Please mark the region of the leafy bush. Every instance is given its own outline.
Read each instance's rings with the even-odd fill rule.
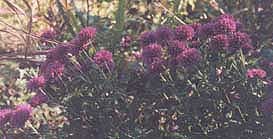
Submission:
[[[193,0],[188,0],[183,5],[184,12],[179,11],[182,2],[170,1],[174,9],[174,14],[160,3],[155,4],[168,12],[172,17],[167,16],[158,9],[149,9],[140,15],[147,20],[153,22],[142,23],[133,7],[143,2],[131,2],[127,5],[121,0],[116,13],[116,25],[112,28],[111,19],[105,18],[106,23],[93,23],[99,17],[86,15],[78,10],[75,17],[60,1],[56,0],[58,11],[66,24],[55,25],[54,29],[46,30],[40,35],[40,43],[44,49],[52,48],[46,51],[46,59],[39,67],[38,74],[29,79],[26,85],[28,93],[18,102],[0,104],[5,107],[0,112],[0,134],[5,137],[16,138],[8,135],[14,133],[20,135],[23,131],[26,138],[41,136],[47,138],[160,138],[271,138],[270,130],[272,126],[273,99],[272,95],[273,79],[272,75],[273,51],[270,42],[270,34],[263,25],[267,23],[256,20],[270,12],[271,7],[264,4],[256,7],[248,7],[255,9],[235,16],[241,17],[240,21],[230,15],[226,14],[210,19],[212,12],[232,11],[238,5],[221,1],[221,5],[227,3],[222,10],[216,3],[210,3],[214,9],[203,7],[201,12],[190,11],[195,7]],[[192,19],[205,11],[210,17],[194,23]],[[80,19],[80,24],[84,26],[90,24],[89,20],[97,27],[84,27],[75,35],[80,26],[75,22],[76,17]],[[125,19],[125,7],[130,7],[128,13],[133,20]],[[240,7],[249,6],[254,1],[245,1]],[[182,14],[182,19],[192,24],[186,24],[175,15]],[[208,1],[201,1],[199,6],[207,6]],[[141,32],[145,28],[153,28],[153,30]],[[159,25],[156,29],[154,25],[165,23],[169,25]],[[56,44],[56,40],[62,41],[71,40]],[[49,108],[56,105],[64,107]],[[156,12],[163,15],[154,16]],[[67,32],[61,30],[65,26]],[[62,113],[66,118],[58,116]],[[250,20],[244,19],[251,16]],[[257,35],[261,35],[258,40]],[[34,132],[35,136],[30,135]],[[247,28],[240,22],[244,23]],[[263,34],[259,34],[262,30]]]
[[[48,100],[56,102],[65,107],[65,113],[69,122],[63,130],[68,134],[64,137],[75,138],[202,138],[206,137],[215,138],[242,138],[246,137],[263,138],[273,136],[268,131],[272,125],[269,121],[272,110],[272,96],[269,88],[272,87],[272,60],[266,58],[262,58],[264,62],[260,67],[256,61],[261,58],[256,56],[256,51],[253,46],[249,35],[240,28],[238,22],[230,15],[224,14],[209,22],[200,24],[180,25],[173,28],[165,26],[143,33],[135,40],[128,36],[124,37],[120,43],[120,47],[111,52],[102,47],[95,35],[98,30],[92,27],[84,27],[71,41],[57,45],[48,52],[46,60],[40,67],[39,75],[30,80],[27,85],[29,89],[37,93],[27,104],[20,105],[13,109],[6,109],[1,111],[1,126],[22,127],[30,115],[31,109]]]

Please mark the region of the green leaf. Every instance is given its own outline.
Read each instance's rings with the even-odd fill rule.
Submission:
[[[122,31],[124,27],[125,21],[125,15],[126,1],[124,0],[119,0],[118,8],[115,16],[116,24],[115,29],[116,27],[117,31]]]

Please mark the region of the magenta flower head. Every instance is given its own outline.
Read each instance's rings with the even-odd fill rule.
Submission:
[[[52,61],[48,60],[49,61],[45,61],[41,67],[41,70],[40,71],[42,75],[43,75],[46,80],[55,79],[61,76],[62,76],[62,75],[64,71],[65,64],[62,64],[64,63],[57,60]]]
[[[254,78],[258,78],[262,79],[266,77],[266,71],[265,71],[261,69],[248,69],[246,75],[247,77],[251,79]]]
[[[249,35],[245,33],[241,32],[236,32],[230,35],[230,39],[231,45],[235,45],[239,46],[247,44],[251,44],[251,40]]]
[[[84,27],[86,28],[82,28],[80,32],[77,35],[76,40],[75,38],[75,43],[80,47],[84,48],[85,50],[87,47],[87,45],[86,44],[95,37],[96,33],[96,28],[92,27]]]
[[[45,76],[37,76],[39,77],[34,77],[27,82],[27,88],[30,90],[36,90],[45,86],[46,81],[44,77]]]
[[[65,43],[58,45],[54,48],[51,48],[48,54],[47,55],[47,59],[54,60],[64,61],[68,58],[66,56],[70,49],[69,45],[68,43]]]
[[[204,24],[200,26],[197,30],[197,36],[202,39],[205,39],[214,35],[215,34],[214,29],[215,31],[215,24],[213,23],[209,23],[211,22]]]
[[[166,26],[162,26],[162,27],[157,28],[156,32],[154,33],[156,33],[156,37],[157,43],[161,44],[163,46],[167,45],[169,41],[173,40],[175,37],[174,31],[170,28]]]
[[[41,43],[45,43],[46,45],[50,44],[46,41],[51,41],[56,39],[57,37],[57,33],[54,29],[50,28],[49,29],[43,30],[40,35]]]
[[[12,110],[8,109],[4,109],[0,110],[0,128],[4,126],[7,122],[9,122],[10,119],[12,114]]]
[[[175,41],[171,41],[168,47],[168,53],[171,57],[175,57],[179,54],[184,50],[188,48],[187,47],[186,43],[182,41],[174,40]]]
[[[232,16],[227,14],[225,14],[220,16],[216,19],[215,24],[215,32],[218,34],[228,33],[235,32],[236,30],[236,22]]]
[[[148,67],[148,71],[151,73],[158,73],[163,71],[164,69],[165,62],[164,61],[161,57],[156,57],[152,59],[152,62],[147,65]]]
[[[197,32],[198,30],[202,25],[199,23],[194,23],[190,25],[194,30],[194,32]]]
[[[188,67],[193,67],[191,66],[195,65],[200,62],[202,58],[201,55],[200,51],[195,48],[189,48],[185,50],[176,57],[176,59],[178,63],[179,66],[182,66],[187,68]]]
[[[202,46],[202,42],[199,40],[193,40],[189,43],[190,47],[195,48],[200,48],[198,47]]]
[[[95,64],[96,64],[102,69],[105,71],[112,71],[114,68],[114,63],[112,55],[113,54],[109,51],[105,50],[101,50],[97,52],[96,53],[93,59],[94,59]]]
[[[147,31],[141,34],[139,39],[141,47],[142,47],[146,46],[150,44],[156,43],[156,35],[154,31]]]
[[[142,52],[142,57],[143,61],[145,64],[149,64],[152,63],[153,59],[153,58],[157,58],[162,56],[162,49],[161,45],[155,44],[150,44],[150,45],[143,47]]]
[[[29,100],[28,104],[29,104],[33,107],[35,107],[42,104],[42,103],[46,103],[48,100],[48,96],[42,92],[38,91],[40,92],[35,93],[37,94],[35,95]]]
[[[31,105],[27,104],[23,104],[16,106],[16,107],[13,111],[11,116],[10,123],[13,127],[15,127],[19,128],[24,126],[26,121],[30,118],[32,110],[32,109]]]
[[[194,30],[192,27],[193,26],[187,25],[180,25],[182,26],[177,26],[175,30],[176,39],[181,40],[179,41],[184,41],[191,40],[194,36],[195,31]]]
[[[223,50],[229,47],[229,39],[227,35],[223,34],[220,34],[212,37],[210,42],[209,45],[209,50],[213,52],[218,52]]]

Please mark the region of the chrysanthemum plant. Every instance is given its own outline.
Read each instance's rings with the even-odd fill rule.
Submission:
[[[252,46],[251,37],[244,30],[239,22],[230,15],[224,14],[206,23],[197,23],[186,25],[180,25],[176,27],[161,26],[154,30],[144,32],[136,37],[125,36],[119,44],[113,44],[113,46],[121,46],[110,49],[104,47],[96,41],[96,35],[101,31],[93,27],[85,27],[71,40],[65,43],[59,44],[50,50],[45,61],[40,67],[39,76],[31,78],[27,85],[28,89],[38,94],[27,102],[15,108],[2,110],[0,114],[0,127],[11,125],[16,128],[23,127],[25,122],[31,115],[31,110],[42,103],[58,103],[66,108],[65,114],[68,118],[69,123],[64,130],[71,138],[95,138],[99,139],[108,138],[206,138],[228,138],[247,137],[260,138],[272,136],[269,130],[272,125],[271,115],[273,110],[272,83],[272,59],[259,56],[260,46]],[[132,45],[137,46],[137,49],[131,49]]]

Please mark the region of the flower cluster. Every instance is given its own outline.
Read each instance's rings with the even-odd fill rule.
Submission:
[[[199,51],[195,48],[190,48],[188,49],[187,49],[181,53],[176,57],[176,59],[179,65],[185,67],[192,67],[194,65],[198,64],[201,60],[202,59],[200,51]]]
[[[243,53],[246,54],[253,50],[254,48],[251,41],[250,36],[246,33],[241,31],[243,31],[243,30],[241,26],[239,26],[240,23],[234,19],[231,15],[225,14],[220,16],[217,19],[202,25],[197,29],[197,33],[198,38],[205,40],[208,39],[209,41],[209,50],[213,52],[218,52],[224,50],[233,53],[240,49],[242,49]]]
[[[27,84],[27,88],[31,90],[36,90],[40,88],[44,87],[45,83],[45,79],[44,76],[37,76],[39,77],[35,77],[29,80]]]
[[[172,40],[168,48],[168,53],[170,56],[175,57],[179,54],[186,49],[187,49],[187,47],[186,43],[182,41],[174,40],[173,42]]]
[[[164,63],[165,65],[164,61],[165,62],[162,58],[158,57],[154,57],[156,58],[153,58],[150,64],[148,64],[148,68],[149,72],[153,73],[157,73],[163,71],[164,69]]]
[[[175,34],[174,30],[169,27],[165,26],[163,26],[158,28],[154,31],[149,31],[145,32],[140,35],[140,45],[143,47],[147,46],[147,45],[156,43],[162,45],[162,46],[166,46],[168,43],[170,41],[174,39],[175,39]]]
[[[114,63],[112,55],[112,53],[106,50],[101,50],[99,51],[95,54],[95,55],[93,59],[94,59],[95,64],[96,64],[102,69],[105,71],[112,71],[114,68]]]
[[[9,109],[4,109],[0,110],[0,127],[3,127],[8,121],[9,123],[10,118],[12,114],[12,111]]]
[[[266,77],[266,72],[264,70],[260,69],[248,69],[248,70],[246,74],[247,77],[250,78],[258,78],[262,79]]]
[[[202,39],[206,39],[214,35],[215,34],[214,32],[215,24],[209,22],[209,23],[204,24],[197,28],[197,32],[198,38]]]
[[[144,47],[143,48],[142,53],[142,57],[145,64],[149,64],[152,63],[155,58],[160,58],[162,55],[162,49],[161,45],[155,44],[151,44],[149,45],[148,45]]]
[[[230,15],[226,14],[219,16],[214,23],[215,25],[214,31],[216,34],[220,34],[231,33],[236,31],[236,22],[234,18]]]
[[[66,65],[69,59],[68,56],[69,53],[76,56],[83,50],[87,48],[88,42],[94,38],[96,31],[96,29],[92,27],[86,27],[81,30],[75,38],[68,42],[59,44],[54,48],[50,49],[46,57],[46,61],[41,64],[39,74],[37,77],[34,77],[27,82],[27,88],[32,91],[37,92],[28,102],[28,103],[16,106],[14,109],[6,109],[0,110],[0,127],[4,126],[8,122],[14,127],[18,128],[24,126],[26,121],[28,120],[31,114],[32,109],[48,101],[48,97],[43,90],[46,84],[51,83],[50,81],[54,80],[58,80],[64,73]],[[103,65],[107,65],[112,70],[113,66],[112,54],[108,51],[98,52],[96,56],[96,63],[105,68]],[[52,40],[56,38],[56,32],[52,30],[45,30],[41,35],[42,42],[46,44],[47,40]]]
[[[46,55],[47,57],[47,59],[52,61],[56,60],[64,62],[67,60],[66,54],[70,52],[70,49],[72,49],[70,44],[68,43],[63,43],[58,45],[54,48],[52,48],[48,51],[50,52]]]
[[[226,49],[228,49],[229,43],[229,39],[227,35],[223,34],[219,34],[217,35],[212,37],[209,45],[209,49],[213,52],[218,52],[222,51]]]
[[[32,108],[29,104],[23,104],[16,106],[16,107],[12,112],[12,114],[10,118],[10,122],[12,126],[19,128],[19,127],[23,127],[25,124],[25,123],[29,118],[31,116]]]
[[[174,39],[175,35],[173,29],[170,28],[166,26],[161,26],[163,27],[160,27],[155,31],[157,43],[163,45],[161,46],[165,46],[169,41]]]
[[[14,109],[6,109],[0,110],[0,127],[2,127],[9,122],[12,127],[14,127],[19,128],[24,126],[26,121],[30,118],[32,110],[32,109],[31,105],[27,104],[19,104],[21,105],[17,105]]]
[[[202,66],[201,62],[212,55],[220,53],[226,56],[230,56],[229,54],[233,54],[241,49],[244,54],[248,54],[254,48],[251,44],[250,36],[239,27],[239,23],[230,15],[223,15],[214,20],[202,25],[200,24],[182,25],[172,28],[164,26],[160,27],[153,31],[148,31],[141,34],[139,40],[140,49],[136,51],[140,53],[132,53],[137,59],[134,64],[142,69],[133,71],[149,71],[146,73],[157,76],[159,72],[163,75],[168,72],[171,72],[170,77],[171,80],[172,73],[180,73],[180,69],[188,71]],[[96,67],[106,73],[117,73],[119,78],[119,72],[112,72],[118,68],[116,68],[112,53],[104,48],[98,51],[90,58],[88,53],[82,53],[87,49],[89,44],[94,38],[96,33],[96,29],[92,27],[86,27],[79,32],[73,40],[60,44],[50,50],[46,57],[47,59],[41,64],[38,76],[33,78],[28,81],[27,86],[28,89],[37,93],[29,100],[27,104],[19,105],[14,109],[5,109],[0,111],[0,126],[2,126],[9,122],[14,127],[22,127],[25,123],[31,114],[32,109],[44,103],[48,102],[49,98],[44,91],[50,86],[63,78],[68,80],[75,75],[70,73],[70,69],[74,73],[74,68],[78,70],[75,74],[86,74],[90,66],[96,65]],[[245,75],[249,78],[259,78],[265,80],[267,77],[267,70],[259,69],[249,69]],[[129,36],[124,36],[119,44],[123,48],[128,48],[132,40]],[[264,102],[263,108],[268,110],[272,102],[268,100]],[[224,66],[220,70],[221,74],[225,70]],[[204,65],[211,64],[210,62],[204,62]],[[203,73],[206,74],[207,70]],[[64,78],[68,76],[70,78]]]
[[[41,71],[40,69],[41,75],[43,75],[46,80],[56,79],[57,78],[61,76],[62,76],[64,70],[65,64],[60,61],[56,60],[54,61],[47,61],[41,65]]]
[[[247,52],[251,50],[252,48],[253,50],[253,46],[251,46],[251,40],[248,34],[241,32],[236,32],[234,33],[229,35],[230,37],[230,47],[231,45],[230,49],[231,51],[235,51],[241,48],[243,51]]]
[[[96,32],[96,28],[92,27],[86,27],[82,29],[81,30],[78,34],[74,40],[76,45],[82,47],[84,49],[86,49],[88,45],[87,45],[89,41],[93,39],[95,36]]]
[[[142,47],[145,46],[146,46],[150,44],[156,43],[157,39],[156,41],[156,35],[154,31],[147,31],[145,32],[140,35],[140,40],[139,38],[140,44]]]
[[[177,40],[183,41],[187,40],[191,40],[194,36],[194,28],[192,26],[188,25],[183,25],[176,27],[175,32],[175,33]]]
[[[192,44],[191,41],[199,42],[196,39],[196,33],[195,33],[200,26],[200,24],[194,24],[192,25],[183,25],[179,26],[174,29],[164,26],[159,28],[154,31],[146,32],[141,35],[140,39],[140,43],[142,47],[142,59],[144,64],[150,72],[155,73],[162,71],[166,66],[171,67],[192,67],[188,65],[196,64],[200,61],[201,57],[201,53],[197,49],[188,47],[188,44]]]

